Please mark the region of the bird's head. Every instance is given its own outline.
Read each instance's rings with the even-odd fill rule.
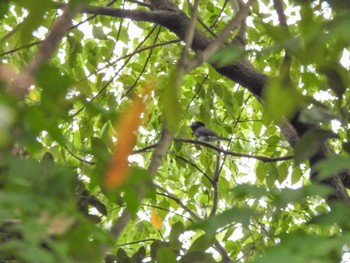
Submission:
[[[190,125],[190,126],[193,131],[199,128],[200,127],[201,127],[206,125],[202,122],[198,121],[194,122]]]

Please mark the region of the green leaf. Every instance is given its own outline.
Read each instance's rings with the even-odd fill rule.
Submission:
[[[317,178],[324,179],[331,177],[340,172],[349,171],[350,169],[350,157],[346,156],[334,155],[332,155],[327,158],[317,163],[314,167],[319,173]]]
[[[146,248],[145,250],[144,246],[141,246],[137,252],[132,256],[132,262],[142,262],[146,255]]]
[[[101,27],[93,26],[92,35],[93,33],[94,38],[102,40],[105,40],[107,37],[102,28]]]
[[[53,7],[51,1],[32,0],[32,1],[21,0],[17,0],[23,7],[27,9],[29,13],[28,15],[23,22],[23,24],[21,30],[20,29],[21,39],[24,44],[28,43],[32,37],[32,32],[37,28],[38,28],[42,21],[43,21],[45,12]]]
[[[317,225],[324,227],[333,227],[336,225],[338,225],[342,227],[349,227],[350,225],[349,216],[350,218],[350,212],[346,205],[341,203],[336,203],[332,205],[332,210],[324,210],[324,213],[315,217],[311,220],[309,224],[312,225],[316,224]]]
[[[279,173],[274,163],[267,163],[265,164],[266,170],[266,182],[268,187],[270,188],[274,188],[276,183],[276,179],[277,181],[279,177]]]
[[[259,182],[262,183],[265,181],[266,177],[266,166],[264,162],[260,161],[257,163],[256,172],[256,176]]]
[[[230,223],[235,222],[239,222],[245,225],[249,223],[251,217],[255,214],[252,210],[248,209],[238,208],[233,208],[228,210],[227,210],[222,213],[210,218],[191,224],[188,228],[188,230],[191,230],[199,228],[205,230],[208,235],[215,235],[218,229]]]
[[[119,248],[116,254],[117,260],[119,262],[127,262],[126,260],[130,259],[125,251],[126,250],[124,250],[121,248]],[[131,260],[130,261],[131,263]]]
[[[266,23],[262,23],[262,24],[265,29],[267,34],[277,42],[285,40],[290,38],[289,32],[282,27],[280,26],[274,26],[270,24]]]
[[[211,56],[210,58],[209,56],[208,62],[216,67],[220,68],[237,62],[243,57],[246,55],[246,51],[239,47],[235,45],[230,46],[222,48]]]
[[[175,263],[177,262],[176,257],[176,255],[168,248],[164,246],[162,246],[157,250],[157,254],[156,259],[157,257],[157,262],[164,262],[171,263]]]
[[[213,260],[211,261],[206,261],[207,255],[202,251],[189,251],[188,253],[183,256],[179,262],[182,263],[186,263],[203,262],[213,262]]]
[[[261,258],[260,257],[253,262],[258,263],[280,263],[278,262],[290,263],[301,262],[299,263],[318,262],[328,262],[341,261],[341,253],[337,253],[334,251],[340,251],[343,245],[350,237],[349,233],[338,237],[321,237],[313,235],[308,235],[299,231],[291,234],[285,235],[282,237],[278,246],[268,249]],[[298,253],[294,252],[298,251]]]
[[[263,97],[265,101],[268,115],[277,123],[281,122],[285,118],[290,118],[296,111],[301,101],[302,96],[288,83],[281,78],[276,78],[269,81],[268,84],[264,90]]]
[[[306,123],[318,125],[321,123],[329,122],[331,120],[335,118],[335,116],[327,109],[314,107],[310,109],[303,109],[300,114],[299,119],[301,122]]]
[[[0,19],[3,19],[7,13],[9,9],[9,0],[4,0],[0,2]]]
[[[138,210],[139,202],[138,197],[138,193],[134,188],[128,187],[124,187],[125,198],[124,199],[126,203],[127,207],[131,214],[135,215]]]
[[[292,184],[296,184],[301,179],[302,175],[302,174],[301,170],[299,166],[294,166],[292,169],[292,173],[291,180]]]
[[[311,157],[320,149],[320,145],[326,141],[326,139],[331,138],[337,138],[337,137],[334,133],[330,131],[313,129],[308,131],[302,136],[300,140],[295,147],[295,151],[294,155],[295,165],[297,165]]]
[[[302,201],[303,199],[308,197],[311,196],[318,196],[323,197],[325,198],[331,191],[329,187],[321,185],[310,185],[297,189],[283,189],[279,191],[276,191],[272,192],[272,196],[274,196],[274,203],[279,207],[286,207],[288,204]]]
[[[323,74],[327,76],[327,79],[330,87],[338,97],[342,97],[347,88],[347,83],[349,79],[348,75],[348,71],[344,69],[341,65],[336,63],[331,63],[333,64],[325,65],[321,66],[318,71]],[[349,29],[347,33],[350,33]],[[350,25],[350,23],[347,24]]]
[[[279,165],[277,169],[278,169],[278,182],[281,183],[282,183],[287,179],[288,175],[288,165],[284,162]]]
[[[243,184],[241,185],[239,185],[233,188],[232,191],[237,199],[243,199],[248,197],[252,197],[257,199],[261,199],[260,198],[268,195],[269,193],[265,188],[253,185]]]
[[[71,105],[66,97],[68,88],[72,85],[73,81],[70,77],[66,75],[61,73],[59,69],[50,65],[43,65],[39,70],[36,77],[38,85],[42,88],[41,103],[42,111],[46,114],[52,117],[57,116],[64,119],[67,115],[67,110]]]
[[[179,240],[179,236],[185,231],[185,228],[182,222],[178,221],[180,222],[176,222],[172,227],[169,236],[169,247],[172,249],[180,249],[182,244],[181,243]]]
[[[213,235],[203,234],[203,235],[196,239],[192,244],[189,249],[189,252],[197,251],[201,251],[203,252],[207,250],[215,241],[215,236]]]
[[[110,154],[107,146],[106,145],[100,138],[96,137],[92,137],[91,140],[91,144],[92,152],[98,162],[102,162],[104,164],[109,160],[111,155]]]

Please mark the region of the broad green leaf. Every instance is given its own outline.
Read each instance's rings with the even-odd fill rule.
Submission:
[[[297,189],[283,189],[280,191],[271,192],[274,197],[274,200],[275,204],[279,207],[286,207],[288,204],[296,202],[300,202],[305,198],[309,197],[310,196],[316,196],[325,197],[331,192],[329,188],[325,186],[319,185],[312,185],[308,186],[305,186],[301,188]]]
[[[299,120],[304,123],[314,124],[317,125],[321,123],[325,123],[335,118],[335,117],[330,111],[326,109],[313,107],[314,108],[308,109],[303,109],[299,117]]]
[[[208,258],[208,257],[204,252],[196,250],[197,251],[190,251],[181,258],[180,263],[185,263],[202,262],[213,262],[213,258]]]
[[[262,183],[265,181],[266,175],[265,167],[266,167],[264,162],[260,162],[260,160],[257,164],[256,171],[256,176],[259,182]]]
[[[337,203],[332,206],[332,210],[323,210],[323,213],[313,218],[310,223],[312,225],[314,224],[319,225],[325,227],[331,227],[337,225],[341,226],[342,227],[349,227],[350,225],[349,218],[350,214],[349,210],[345,204],[339,203]]]
[[[299,231],[292,234],[286,235],[281,239],[280,243],[277,247],[271,248],[261,257],[260,257],[253,262],[258,263],[273,263],[282,262],[291,263],[295,262],[306,263],[315,261],[316,262],[331,262],[335,260],[340,262],[341,253],[334,253],[334,251],[339,251],[343,245],[346,239],[350,238],[349,234],[339,237],[335,237],[331,238],[327,237],[318,237],[314,235],[308,235]],[[296,250],[299,253],[295,253]]]
[[[278,166],[277,170],[278,168],[278,179],[279,183],[282,183],[287,179],[288,175],[288,165],[286,163],[282,163]]]
[[[222,48],[211,56],[210,58],[209,56],[208,62],[216,67],[220,68],[237,62],[246,55],[246,51],[245,51],[241,48],[235,45],[230,46]]]
[[[332,155],[328,157],[328,158],[321,161],[316,164],[314,168],[319,172],[318,174],[318,178],[323,179],[329,178],[329,177],[333,176],[339,172],[350,171],[350,157],[346,156]]]
[[[43,21],[45,12],[52,8],[52,2],[50,1],[32,0],[34,1],[17,0],[23,7],[27,9],[29,13],[28,15],[23,22],[21,30],[20,29],[21,39],[25,45],[26,44],[28,43],[32,37],[32,32],[36,29],[38,28],[42,21]]]
[[[197,251],[201,251],[203,252],[207,250],[210,246],[212,246],[215,241],[215,236],[207,234],[203,234],[203,235],[196,239],[192,244],[189,249],[189,252]]]
[[[250,219],[255,213],[249,209],[233,208],[228,210],[227,210],[211,218],[206,219],[192,224],[189,226],[188,230],[191,230],[199,228],[205,230],[208,235],[214,235],[219,228],[223,227],[228,224],[234,222],[239,222],[245,225],[248,224],[248,223]]]
[[[294,166],[292,169],[292,174],[291,178],[292,184],[296,184],[301,178],[302,176],[302,172],[299,166]]]
[[[3,19],[6,14],[7,14],[9,7],[9,0],[3,0],[5,1],[1,1],[0,4],[0,19]]]
[[[177,262],[176,257],[176,255],[168,248],[164,246],[161,246],[157,251],[157,262],[164,262],[175,263]]]
[[[96,38],[102,40],[106,39],[107,37],[102,28],[100,27],[94,26],[92,31],[94,38]]]
[[[120,262],[126,262],[127,258],[128,260],[129,258],[127,254],[124,249],[120,248],[119,248],[116,254],[117,260]]]
[[[170,247],[173,247],[173,243],[174,244],[178,245],[179,240],[178,239],[181,234],[185,231],[185,228],[182,222],[179,221],[172,226],[169,236]]]
[[[288,118],[292,116],[296,111],[301,101],[301,96],[291,85],[284,81],[280,78],[277,78],[270,80],[264,91],[263,97],[265,100],[267,110],[267,114],[277,123],[281,122],[284,118]]]
[[[268,195],[268,191],[265,188],[253,185],[243,184],[241,185],[239,185],[233,188],[232,191],[236,197],[237,198],[245,199],[243,198],[251,197],[259,199],[260,198]]]
[[[337,137],[334,133],[330,131],[313,129],[308,131],[302,136],[302,137],[295,147],[295,151],[294,155],[295,165],[297,165],[311,157],[320,149],[320,145],[330,138],[335,138]]]
[[[282,27],[280,26],[273,26],[267,23],[262,23],[262,24],[266,31],[266,33],[276,41],[282,41],[286,39],[290,38],[289,32]]]
[[[266,180],[265,178],[268,187],[270,188],[274,188],[276,183],[276,179],[277,181],[279,177],[279,174],[278,169],[277,169],[275,164],[271,163],[267,163],[265,164]]]

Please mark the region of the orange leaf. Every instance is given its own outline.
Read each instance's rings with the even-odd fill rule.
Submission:
[[[161,219],[157,213],[156,212],[152,212],[151,215],[151,223],[155,228],[156,230],[160,230],[162,223]]]
[[[127,180],[129,173],[130,168],[128,162],[128,157],[131,153],[136,143],[137,136],[136,134],[141,124],[141,116],[145,109],[145,105],[144,101],[151,90],[150,85],[144,85],[144,90],[141,97],[135,95],[133,98],[131,103],[119,121],[117,125],[117,139],[116,150],[111,162],[105,178],[105,185],[109,188],[115,188],[120,186]]]

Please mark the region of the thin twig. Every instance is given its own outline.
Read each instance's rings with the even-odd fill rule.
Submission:
[[[210,33],[213,37],[217,37],[217,36],[214,31],[212,31],[210,27],[208,27],[200,17],[198,17],[198,21],[203,27],[206,31]],[[187,0],[187,2],[190,7],[192,12],[193,12],[194,8],[191,4],[189,0]]]
[[[213,28],[216,24],[221,16],[229,0],[225,0],[225,1],[220,11],[219,12],[219,13],[214,20],[210,26],[210,28]]]
[[[192,222],[194,220],[191,217],[185,216],[182,214],[177,213],[168,209],[166,209],[162,207],[154,205],[148,204],[140,204],[141,206],[145,206],[153,208],[160,210],[166,211],[168,213],[173,214],[182,218],[186,218],[188,220]]]
[[[141,149],[136,150],[131,153],[133,154],[137,154],[145,152],[151,149],[156,148],[157,144],[153,144],[151,145],[150,145]]]
[[[180,159],[185,162],[187,163],[202,173],[211,184],[213,185],[215,184],[213,180],[202,170],[195,164],[192,162],[181,156],[177,155],[176,154],[176,158]]]
[[[160,240],[153,238],[147,238],[149,239],[144,239],[131,242],[118,244],[116,246],[118,247],[131,245],[136,244],[147,242],[157,241],[161,241]]]
[[[187,212],[191,215],[191,217],[197,221],[199,221],[201,218],[184,204],[178,197],[173,194],[168,192],[167,190],[160,186],[156,184],[154,184],[157,189],[161,191],[158,194],[169,198],[173,200],[174,201]]]
[[[81,162],[84,163],[91,165],[95,165],[97,163],[93,161],[88,161],[78,156],[74,153],[67,147],[65,147],[65,148],[69,154],[70,154],[75,158]]]

